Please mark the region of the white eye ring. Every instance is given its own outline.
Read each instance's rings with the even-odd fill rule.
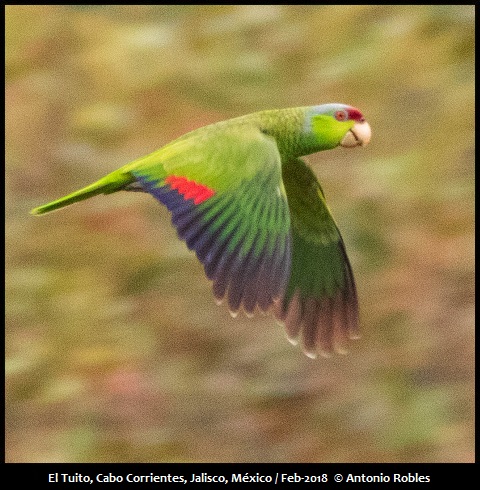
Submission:
[[[335,118],[339,121],[345,121],[348,119],[348,115],[346,111],[344,110],[340,110],[335,112]]]

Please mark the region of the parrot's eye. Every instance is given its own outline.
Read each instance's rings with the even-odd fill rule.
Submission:
[[[340,110],[342,111],[337,111],[335,114],[335,118],[339,121],[344,121],[348,119],[348,115],[346,111]]]

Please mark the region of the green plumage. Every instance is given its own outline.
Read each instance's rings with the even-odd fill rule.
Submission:
[[[313,358],[317,352],[343,351],[346,339],[358,334],[358,305],[353,277],[341,236],[326,204],[324,194],[312,171],[297,157],[339,146],[351,147],[368,143],[371,130],[359,110],[340,104],[328,104],[320,106],[264,111],[206,126],[186,134],[147,156],[140,158],[109,174],[92,185],[33,210],[32,214],[42,214],[101,193],[106,194],[120,190],[141,190],[150,193],[172,212],[172,221],[179,235],[195,253],[204,266],[207,277],[213,281],[213,291],[218,300],[226,299],[233,314],[242,308],[250,315],[257,308],[265,311],[271,308],[278,319],[285,324],[289,337],[293,340],[301,335],[305,352]]]

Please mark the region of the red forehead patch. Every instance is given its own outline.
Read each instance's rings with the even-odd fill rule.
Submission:
[[[361,112],[357,109],[352,107],[349,107],[347,110],[348,116],[350,120],[354,120],[359,122],[363,122],[365,119]]]

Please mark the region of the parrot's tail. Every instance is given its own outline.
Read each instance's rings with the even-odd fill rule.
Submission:
[[[131,174],[127,173],[123,173],[117,170],[111,173],[94,183],[59,199],[35,208],[30,211],[31,214],[36,215],[44,214],[94,196],[100,194],[106,194],[118,191],[122,189],[135,180]]]

